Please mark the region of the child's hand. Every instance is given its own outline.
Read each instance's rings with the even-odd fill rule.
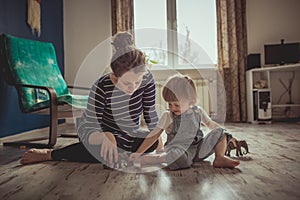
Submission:
[[[143,154],[139,153],[133,153],[129,156],[129,160],[134,162],[134,161],[138,160],[141,156]]]
[[[165,131],[166,134],[170,134],[173,127],[173,122],[172,125],[171,123]]]

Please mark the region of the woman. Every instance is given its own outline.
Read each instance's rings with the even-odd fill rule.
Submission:
[[[80,119],[78,119],[76,124],[80,142],[60,149],[31,149],[24,153],[20,161],[21,164],[26,164],[50,160],[65,160],[83,162],[101,162],[105,164],[110,165],[117,161],[119,152],[135,152],[139,147],[149,132],[140,130],[140,119],[142,114],[150,131],[155,128],[158,120],[157,114],[155,108],[155,83],[152,75],[147,69],[145,55],[139,49],[135,48],[133,37],[129,32],[120,32],[114,36],[112,44],[115,50],[111,60],[111,68],[112,72],[104,75],[97,80],[90,91],[87,108]],[[145,152],[154,151],[158,146],[158,140]],[[160,148],[163,148],[161,143]]]

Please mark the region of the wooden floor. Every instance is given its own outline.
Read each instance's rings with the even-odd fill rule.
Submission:
[[[183,200],[187,199],[238,200],[248,199],[277,200],[300,200],[300,123],[276,123],[266,125],[238,124],[226,124],[227,129],[237,138],[245,139],[249,142],[250,154],[238,159],[242,162],[237,169],[217,169],[212,167],[211,163],[213,156],[209,157],[206,161],[195,164],[192,168],[178,171],[170,171],[153,167],[144,168],[134,173],[102,168],[104,167],[100,164],[61,162],[48,162],[23,166],[17,161],[25,150],[14,147],[6,147],[0,146],[0,199],[23,200],[47,199],[51,200],[60,199],[68,200],[85,199],[115,199],[174,199]],[[76,141],[76,139],[59,138],[56,147],[63,146]],[[73,128],[68,125],[61,125],[59,132],[74,132]],[[45,133],[44,129],[24,135]],[[11,138],[0,138],[0,142],[15,139]]]

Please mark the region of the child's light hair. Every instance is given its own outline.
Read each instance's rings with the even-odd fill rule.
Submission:
[[[165,84],[163,88],[162,95],[165,101],[168,102],[176,101],[187,100],[191,101],[191,103],[195,104],[197,100],[197,96],[196,89],[195,85],[192,79],[188,76],[186,75],[176,74],[170,77],[169,77]]]

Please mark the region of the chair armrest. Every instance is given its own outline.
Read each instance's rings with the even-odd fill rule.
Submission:
[[[33,88],[46,90],[49,95],[50,100],[51,104],[50,106],[57,105],[57,96],[56,92],[53,88],[44,86],[39,86],[35,85],[25,84],[15,83],[14,85],[17,87],[24,87]]]
[[[49,91],[53,90],[55,93],[56,94],[55,90],[53,88],[45,86],[41,86],[35,85],[26,84],[14,83],[15,86],[24,87],[34,88],[39,89],[43,89]]]
[[[91,88],[79,86],[72,86],[68,85],[67,87],[73,89],[87,90],[90,90]]]

